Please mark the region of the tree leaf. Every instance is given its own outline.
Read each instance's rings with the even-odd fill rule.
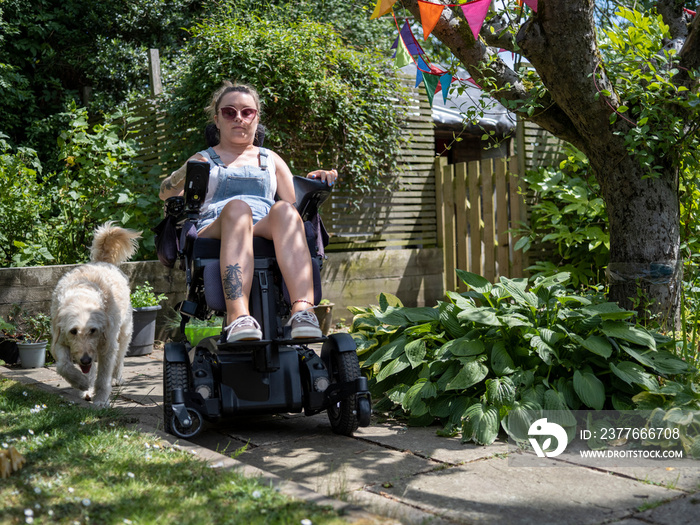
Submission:
[[[486,380],[486,395],[488,403],[494,406],[500,407],[505,405],[509,406],[513,404],[515,397],[515,387],[511,380],[508,376],[496,378]]]
[[[488,326],[501,326],[501,323],[499,319],[496,315],[496,309],[485,307],[480,308],[468,308],[457,314],[457,318],[461,321],[467,320],[470,321]]]
[[[658,351],[652,350],[640,351],[631,348],[625,345],[620,346],[631,356],[640,363],[651,368],[655,371],[662,374],[668,374],[672,375],[687,372],[689,368],[688,364],[684,361],[668,352],[662,350]]]
[[[364,361],[363,367],[367,368],[372,366],[375,364],[380,364],[391,359],[395,359],[404,352],[405,345],[407,344],[408,340],[406,336],[402,335],[393,341],[381,347],[371,354],[365,362]]]
[[[635,312],[620,308],[617,303],[608,302],[606,303],[601,303],[587,306],[581,309],[581,312],[590,316],[598,316],[605,320],[617,320],[626,319],[634,315]]]
[[[575,392],[584,404],[596,410],[602,410],[605,402],[605,388],[603,384],[592,372],[576,370],[574,373],[573,382]]]

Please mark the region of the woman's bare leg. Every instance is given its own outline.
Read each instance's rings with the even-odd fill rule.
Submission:
[[[292,314],[312,307],[314,298],[312,263],[306,239],[303,221],[293,205],[285,201],[279,201],[272,206],[268,215],[255,224],[253,231],[254,235],[273,240],[277,261],[289,292],[292,303]]]
[[[208,238],[217,238],[221,240],[220,264],[222,281],[227,313],[226,324],[228,325],[240,316],[249,314],[249,299],[252,283],[254,266],[253,251],[253,227],[252,214],[249,206],[241,200],[235,199],[228,203],[223,209],[220,215],[213,223],[202,230],[198,236]]]

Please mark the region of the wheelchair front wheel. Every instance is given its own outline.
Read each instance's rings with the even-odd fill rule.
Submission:
[[[327,408],[327,413],[333,432],[342,435],[350,436],[359,427],[357,399],[356,393]],[[360,375],[360,370],[358,357],[355,352],[346,352],[332,351],[330,357],[332,361],[333,381],[337,383],[342,383],[356,380]]]
[[[189,427],[185,427],[180,424],[180,422],[175,414],[172,415],[170,425],[173,434],[178,437],[184,439],[188,439],[197,435],[203,427],[203,420],[201,414],[196,410],[191,408],[187,408],[188,417],[189,417],[192,423]]]

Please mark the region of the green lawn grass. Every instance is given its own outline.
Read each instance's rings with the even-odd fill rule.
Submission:
[[[163,442],[156,436],[130,430],[120,413],[113,409],[96,410],[69,403],[62,398],[0,377],[0,447],[14,446],[26,459],[25,465],[6,479],[0,480],[0,523],[132,524],[263,524],[292,524],[309,523],[339,524],[345,522],[335,511],[286,497],[255,479],[246,478],[231,471],[213,468],[195,456]]]

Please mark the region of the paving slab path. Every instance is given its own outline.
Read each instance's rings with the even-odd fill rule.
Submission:
[[[371,427],[359,429],[352,438],[333,434],[325,413],[309,417],[299,414],[242,418],[226,424],[210,426],[190,442],[167,438],[203,456],[216,467],[237,468],[246,474],[264,477],[291,495],[336,507],[355,523],[561,525],[697,525],[700,521],[700,467],[603,468],[550,460],[552,467],[516,467],[509,465],[507,444],[499,441],[488,447],[460,443],[458,438],[437,437],[434,428],[417,428],[373,418]],[[125,364],[125,384],[117,390],[114,404],[144,431],[162,433],[162,351],[156,350],[148,356],[128,357]],[[0,367],[0,375],[22,382],[39,384],[43,388],[79,402],[76,392],[50,367],[29,370]]]

